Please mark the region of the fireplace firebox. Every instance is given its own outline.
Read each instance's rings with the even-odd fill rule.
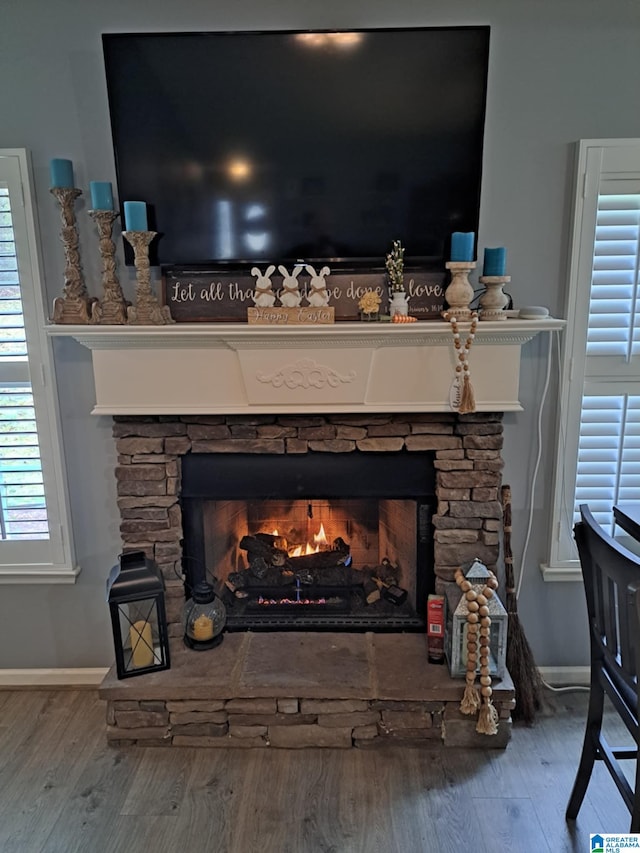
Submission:
[[[183,569],[187,596],[201,578],[213,579],[227,608],[227,630],[234,631],[330,630],[335,631],[424,631],[427,596],[434,588],[432,516],[435,510],[434,453],[379,453],[374,456],[356,451],[351,453],[278,455],[191,453],[182,460]]]

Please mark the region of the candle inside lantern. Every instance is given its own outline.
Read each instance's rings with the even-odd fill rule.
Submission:
[[[487,277],[492,276],[504,276],[506,267],[506,249],[502,247],[498,248],[485,248],[484,253],[483,276]]]
[[[140,620],[133,624],[130,630],[130,638],[132,650],[132,655],[133,667],[138,668],[147,667],[152,665],[154,660],[154,656],[151,625],[148,621]]]
[[[473,261],[473,256],[475,232],[453,232],[451,240],[451,255],[450,260],[456,262]]]
[[[90,181],[90,189],[92,208],[95,210],[102,210],[113,211],[114,206],[111,182]]]
[[[214,634],[213,620],[208,617],[204,614],[202,614],[196,618],[193,623],[193,638],[198,641],[205,641],[211,639]]]
[[[139,201],[124,201],[124,208],[125,226],[127,231],[147,231],[148,227],[147,216],[147,207],[145,202]]]
[[[74,178],[72,161],[67,159],[56,158],[51,160],[50,165],[50,174],[51,186],[54,188],[74,188]]]

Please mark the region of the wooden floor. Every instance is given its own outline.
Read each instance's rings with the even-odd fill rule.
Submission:
[[[0,691],[0,852],[5,853],[174,853],[392,853],[429,853],[433,851],[555,851],[589,851],[589,832],[623,833],[629,830],[629,816],[605,770],[598,765],[576,826],[565,824],[564,812],[580,750],[586,709],[586,694],[574,693],[554,697],[555,710],[543,716],[531,729],[516,724],[507,751],[463,751],[455,748],[356,750],[201,750],[175,748],[115,749],[105,745],[105,706],[93,691]]]

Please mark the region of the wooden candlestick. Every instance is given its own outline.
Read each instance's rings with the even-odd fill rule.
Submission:
[[[450,261],[445,264],[447,269],[451,271],[452,279],[445,291],[445,299],[448,306],[447,314],[458,319],[469,319],[472,313],[469,307],[474,295],[473,289],[468,279],[468,273],[475,269],[476,263],[472,261]]]
[[[103,291],[102,300],[97,300],[92,307],[91,320],[92,324],[126,324],[128,304],[124,297],[116,272],[115,246],[111,238],[113,225],[119,214],[110,210],[97,209],[88,211],[90,216],[96,224],[99,236],[99,247],[102,263],[102,285]]]
[[[175,322],[171,316],[169,307],[160,305],[151,288],[150,279],[149,245],[158,233],[153,231],[124,231],[123,236],[134,249],[134,262],[136,269],[136,291],[134,304],[128,307],[128,323],[136,325],[159,325],[170,324]]]
[[[480,320],[488,321],[491,320],[505,320],[507,317],[505,309],[509,302],[509,298],[502,291],[503,286],[511,281],[511,276],[480,276],[479,280],[486,288],[479,301],[480,311]]]
[[[61,240],[63,244],[65,263],[63,295],[54,299],[52,322],[58,324],[86,324],[90,322],[91,306],[95,300],[89,297],[83,277],[80,260],[79,243],[75,213],[75,199],[82,194],[80,189],[69,187],[52,187],[50,191],[59,203],[62,221]]]

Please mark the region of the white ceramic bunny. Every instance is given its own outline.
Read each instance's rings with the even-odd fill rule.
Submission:
[[[280,303],[285,307],[297,307],[301,305],[302,297],[299,289],[299,285],[297,278],[302,269],[301,265],[294,266],[290,275],[284,266],[279,265],[278,269],[283,277],[283,286],[280,295]]]
[[[318,274],[313,266],[307,265],[304,267],[311,277],[310,287],[307,298],[310,306],[320,307],[329,305],[329,293],[326,286],[325,277],[330,274],[330,268],[323,266]]]
[[[269,265],[264,274],[256,267],[252,268],[251,274],[256,277],[256,284],[253,296],[253,300],[256,306],[261,307],[274,307],[276,297],[273,291],[270,277],[275,270],[275,265]]]

